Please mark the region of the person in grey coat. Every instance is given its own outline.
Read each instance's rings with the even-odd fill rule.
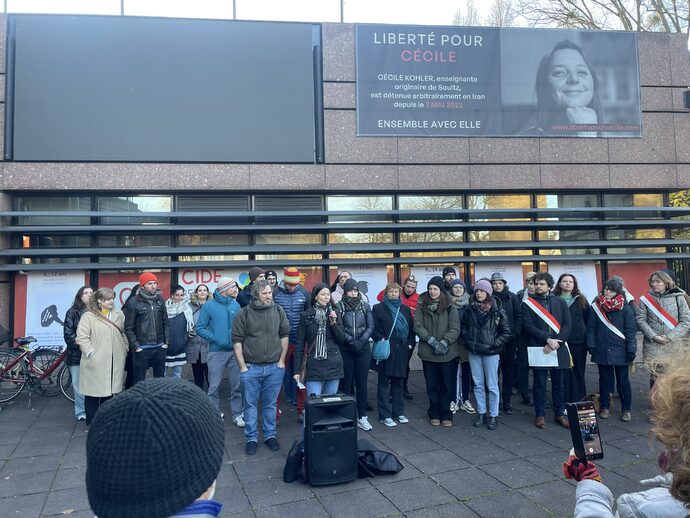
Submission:
[[[190,300],[189,305],[192,309],[194,328],[186,344],[186,357],[187,361],[192,367],[195,385],[204,390],[204,383],[208,384],[208,341],[196,333],[196,329],[202,306],[209,300],[210,291],[207,285],[203,284],[199,284],[195,289]]]

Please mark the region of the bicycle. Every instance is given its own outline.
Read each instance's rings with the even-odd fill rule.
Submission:
[[[73,391],[71,385],[71,377],[68,365],[64,361],[67,354],[67,349],[48,347],[43,347],[31,351],[28,345],[37,341],[33,336],[15,338],[12,348],[8,350],[0,350],[0,403],[6,403],[15,398],[27,387],[31,394],[35,392],[47,397],[54,397],[61,393],[69,400],[73,401]]]

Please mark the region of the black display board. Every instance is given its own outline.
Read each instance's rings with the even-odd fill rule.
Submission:
[[[8,18],[8,46],[6,159],[33,161],[151,161],[174,162],[264,162],[307,163],[323,160],[320,26],[311,24],[94,16],[13,15]]]

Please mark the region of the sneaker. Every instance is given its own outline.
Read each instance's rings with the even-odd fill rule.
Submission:
[[[266,446],[272,451],[274,452],[280,450],[280,445],[276,438],[274,437],[273,437],[266,440],[265,441]]]
[[[393,427],[397,426],[397,423],[391,418],[387,418],[380,420],[385,426],[389,427]]]
[[[461,405],[460,409],[469,414],[475,414],[476,412],[475,408],[474,408],[469,400],[467,400]]]
[[[405,416],[403,415],[399,415],[401,416],[396,417],[397,421],[403,424],[409,423],[409,419]]]
[[[367,416],[363,416],[357,420],[357,426],[363,430],[368,431],[372,429],[372,425],[369,423],[368,418]]]
[[[81,414],[77,416],[76,415],[76,420],[79,421],[84,421],[86,420],[86,416],[85,414]]]
[[[450,406],[450,410],[454,415],[460,407],[460,405],[455,401],[451,401]]]
[[[255,455],[257,450],[257,442],[255,441],[248,441],[245,446],[245,453],[248,455]]]
[[[623,411],[621,417],[620,416],[621,421],[625,422],[629,422],[631,419],[631,415],[630,411]]]
[[[220,415],[221,419],[224,420],[224,416],[225,414],[221,412]]]
[[[245,422],[242,415],[240,415],[232,420],[234,421],[234,422],[236,426],[240,428],[244,428],[245,426]]]
[[[608,419],[610,416],[610,412],[608,408],[602,408],[599,413],[599,418],[604,419]]]

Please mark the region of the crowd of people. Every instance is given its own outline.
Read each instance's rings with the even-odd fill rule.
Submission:
[[[643,332],[643,358],[650,363],[650,388],[665,377],[664,365],[656,361],[688,334],[690,322],[687,294],[675,285],[671,271],[655,271],[649,278],[649,291],[635,301],[618,277],[609,278],[591,303],[581,292],[574,274],[565,273],[556,280],[547,272],[528,272],[523,289],[513,294],[500,271],[467,287],[450,265],[418,292],[418,280],[410,274],[401,285],[390,281],[371,305],[349,272],[341,271],[332,286],[318,282],[309,293],[303,286],[299,270],[285,267],[280,283],[276,272],[255,267],[249,270],[250,284],[241,289],[233,278],[222,277],[212,292],[204,283],[194,288],[189,301],[184,288],[173,286],[169,301],[162,298],[155,274],[145,271],[120,312],[114,308],[115,293],[110,288],[80,288],[65,319],[65,337],[74,384],[76,418],[91,425],[105,401],[145,380],[149,367],[155,378],[181,378],[184,362],[191,365],[194,385],[206,392],[206,401],[221,420],[225,415],[219,388],[224,375],[229,379],[229,409],[234,425],[244,429],[246,455],[256,454],[260,437],[271,452],[280,450],[276,427],[284,409],[293,407],[301,421],[306,396],[348,393],[356,398],[358,428],[372,430],[367,382],[369,370],[377,372],[376,397],[379,422],[388,428],[408,423],[404,403],[413,398],[407,383],[414,350],[421,360],[426,390],[428,420],[431,426],[452,427],[454,414],[459,411],[476,415],[475,426],[496,430],[499,414],[512,415],[511,399],[515,394],[534,407],[536,428],[546,429],[546,409],[551,405],[557,425],[569,428],[564,405],[586,397],[585,370],[588,354],[599,370],[600,419],[611,417],[610,397],[618,392],[621,402],[620,420],[630,421],[632,395],[627,372],[637,356],[637,330]],[[390,351],[384,358],[372,356],[372,344],[387,339]],[[580,466],[570,458],[566,474],[584,480]],[[533,358],[557,358],[548,368]],[[547,379],[551,381],[551,403],[547,402]],[[658,432],[669,445],[670,431]],[[605,494],[595,486],[589,493]],[[529,373],[534,378],[529,392]]]

